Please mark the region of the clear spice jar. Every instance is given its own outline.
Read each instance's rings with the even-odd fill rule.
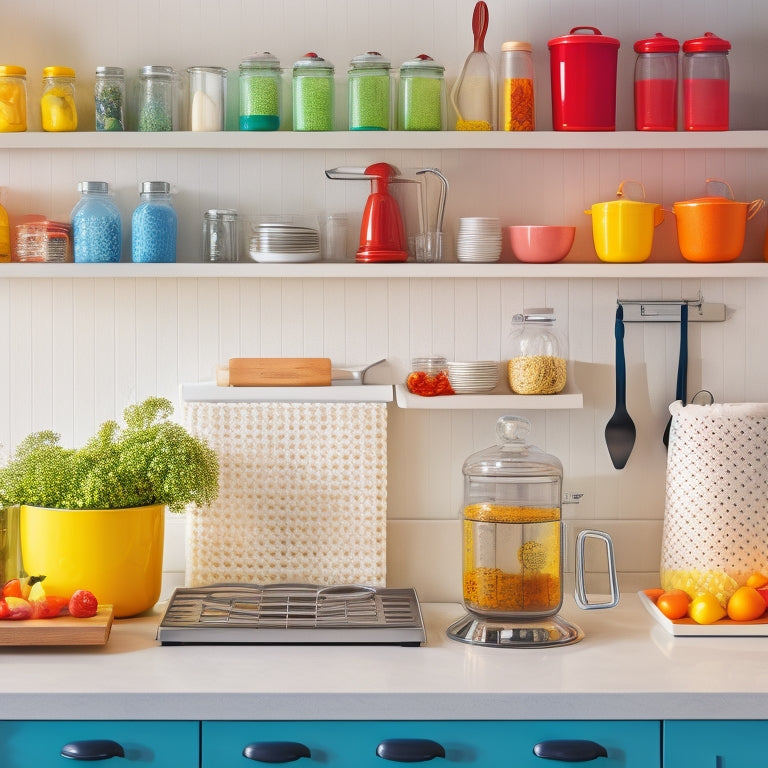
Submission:
[[[553,308],[530,308],[513,317],[508,346],[508,377],[510,387],[515,394],[556,394],[562,391],[566,385],[567,367],[567,342],[565,336],[558,330]]]
[[[406,61],[401,65],[398,101],[398,130],[443,130],[445,123],[445,96],[444,67],[425,54],[421,54],[414,59]]]
[[[227,68],[213,66],[194,66],[187,69],[189,84],[189,130],[194,131],[221,131],[225,129],[226,113],[227,81]]]
[[[391,99],[392,94],[390,73],[391,65],[390,61],[377,52],[369,52],[355,57],[351,60],[348,75],[349,130],[386,130],[390,129]]]
[[[238,215],[236,210],[230,209],[212,209],[205,212],[203,218],[203,238],[202,261],[207,262],[238,262]]]
[[[125,79],[123,67],[103,66],[97,66],[95,73],[94,94],[95,116],[95,131],[125,131]]]
[[[52,132],[67,132],[77,130],[78,121],[75,98],[75,72],[73,68],[58,66],[44,67],[43,74],[41,105],[42,130]]]
[[[411,370],[406,379],[406,388],[413,394],[424,396],[451,395],[455,393],[449,381],[447,361],[444,356],[431,356],[429,357],[416,357],[412,359]]]
[[[163,181],[146,181],[141,183],[140,194],[141,202],[134,211],[132,217],[132,262],[158,262],[171,263],[176,261],[176,249],[178,222],[176,212],[172,205],[170,183]]]
[[[279,129],[281,117],[282,83],[282,75],[279,59],[267,51],[253,55],[242,60],[239,67],[239,131],[274,131]]]
[[[332,131],[334,127],[335,94],[334,65],[311,51],[294,63],[292,82],[293,110],[293,131]]]
[[[140,68],[137,84],[137,130],[141,132],[171,131],[179,129],[179,76],[171,66],[148,65]]]
[[[0,132],[22,132],[27,130],[26,87],[26,71],[23,67],[11,65],[1,65],[0,70]]]
[[[75,263],[106,263],[119,262],[121,257],[122,231],[120,213],[110,194],[108,182],[100,181],[87,181],[78,183],[78,190],[81,196],[71,212],[70,220],[72,232],[73,254]]]
[[[532,57],[532,46],[529,42],[508,41],[503,43],[501,48],[499,98],[500,110],[499,121],[503,131],[535,131],[534,67]]]

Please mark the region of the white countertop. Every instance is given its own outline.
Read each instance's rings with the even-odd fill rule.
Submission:
[[[580,611],[568,599],[563,615],[584,629],[586,637],[574,645],[545,649],[509,649],[481,648],[447,639],[445,629],[464,612],[458,604],[423,604],[428,643],[420,647],[378,646],[159,646],[154,637],[162,606],[151,616],[115,621],[108,643],[100,648],[5,648],[0,651],[0,719],[232,719],[236,720],[491,719],[754,719],[768,711],[768,675],[764,674],[768,637],[672,637],[644,610],[636,594],[625,594],[615,609]]]

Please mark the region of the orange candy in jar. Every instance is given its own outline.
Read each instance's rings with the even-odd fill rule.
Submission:
[[[420,357],[412,359],[412,370],[406,380],[406,385],[410,393],[423,396],[451,395],[455,393],[450,383],[447,370],[447,361],[445,357]]]
[[[526,42],[509,41],[502,44],[501,53],[501,68],[499,101],[500,107],[499,121],[502,131],[535,131],[534,74],[531,44]]]

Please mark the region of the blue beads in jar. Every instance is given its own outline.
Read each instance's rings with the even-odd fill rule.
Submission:
[[[171,203],[170,183],[161,181],[146,181],[141,184],[140,196],[142,201],[133,212],[132,221],[132,262],[158,262],[171,263],[176,261],[176,249],[178,222],[176,212]]]
[[[81,196],[70,215],[72,231],[74,261],[82,263],[104,262],[103,263],[119,262],[121,257],[122,233],[120,212],[110,196],[108,183],[100,181],[86,181],[78,183],[78,190]]]

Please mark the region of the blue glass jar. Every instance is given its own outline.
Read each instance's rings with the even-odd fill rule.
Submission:
[[[84,263],[105,262],[103,263],[119,262],[121,257],[122,231],[120,213],[110,194],[108,182],[98,181],[85,181],[78,184],[78,190],[81,196],[71,213],[70,217],[72,232],[74,261]]]
[[[178,222],[176,212],[172,205],[171,198],[170,183],[161,181],[146,181],[142,183],[140,192],[141,202],[133,212],[132,221],[132,262],[162,262],[171,263],[176,261],[176,249]]]

